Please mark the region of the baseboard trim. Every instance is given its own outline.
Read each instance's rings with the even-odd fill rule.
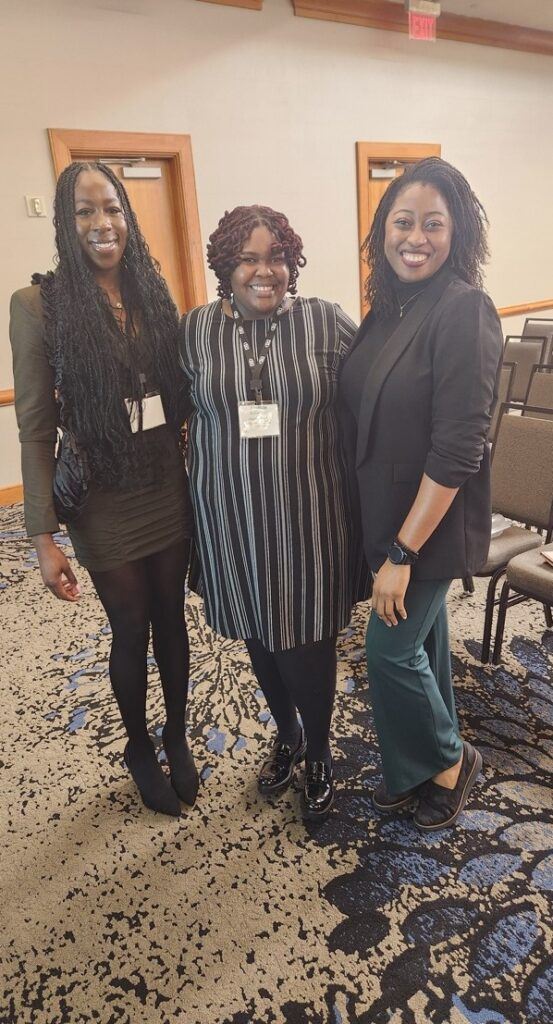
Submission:
[[[23,489],[22,484],[18,484],[7,487],[0,488],[0,506],[5,506],[20,502],[23,500]]]

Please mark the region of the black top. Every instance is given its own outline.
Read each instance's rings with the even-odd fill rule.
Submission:
[[[415,499],[423,473],[442,486],[460,490],[443,519],[422,549],[412,576],[419,579],[449,579],[476,572],[484,562],[489,548],[491,516],[488,429],[496,395],[496,384],[503,346],[501,326],[491,300],[481,291],[462,281],[447,264],[429,280],[421,296],[408,305],[402,318],[379,324],[373,312],[365,319],[347,355],[340,378],[340,391],[346,413],[344,429],[349,433],[349,452],[357,484],[366,558],[374,572],[383,564],[390,541],[397,535]],[[374,344],[379,354],[365,354]]]
[[[363,391],[368,376],[387,341],[400,323],[402,307],[405,317],[416,304],[432,278],[424,282],[402,283],[397,276],[393,286],[397,296],[397,305],[392,315],[382,320],[372,317],[365,321],[365,332],[361,344],[357,343],[348,361],[347,372],[342,376],[341,387],[342,397],[348,405],[351,414],[356,422],[358,421]]]

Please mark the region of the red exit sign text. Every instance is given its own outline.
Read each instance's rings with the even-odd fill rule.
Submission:
[[[436,17],[429,15],[416,14],[409,11],[409,38],[414,39],[432,41],[436,41]]]

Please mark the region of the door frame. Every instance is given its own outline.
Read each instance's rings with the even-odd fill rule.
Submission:
[[[366,265],[361,255],[361,247],[368,234],[376,211],[370,209],[369,198],[369,169],[371,161],[387,161],[397,160],[410,163],[432,156],[441,156],[441,144],[427,143],[363,142],[359,140],[356,145],[358,226],[360,296],[361,318],[365,316],[369,309],[365,294]]]
[[[183,284],[186,310],[207,302],[205,272],[190,135],[125,132],[48,128],[48,134],[56,178],[73,160],[89,156],[92,151],[108,157],[141,157],[169,160],[175,188],[177,243],[182,266],[187,270]]]

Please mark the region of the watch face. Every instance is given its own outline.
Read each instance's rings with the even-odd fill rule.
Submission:
[[[404,553],[398,545],[394,543],[391,546],[388,552],[388,557],[390,561],[394,564],[398,565],[402,564],[404,557]]]

